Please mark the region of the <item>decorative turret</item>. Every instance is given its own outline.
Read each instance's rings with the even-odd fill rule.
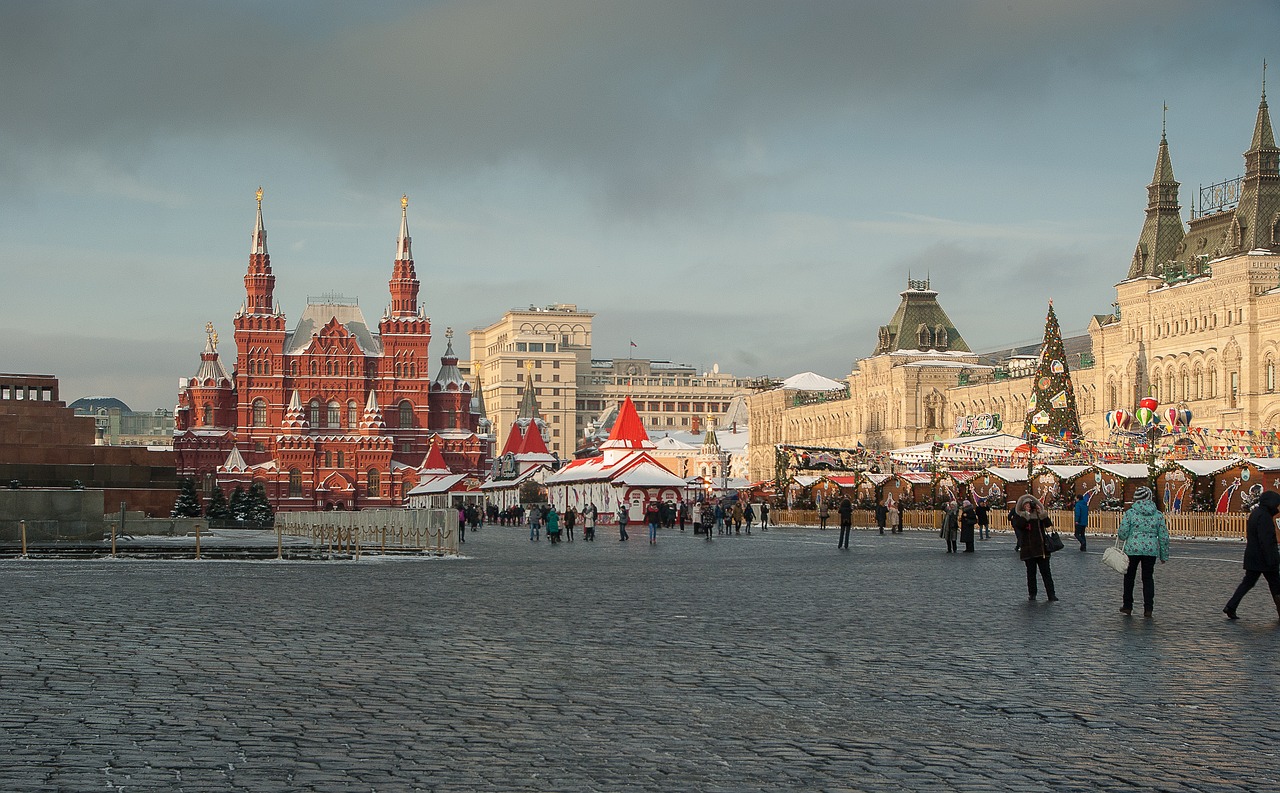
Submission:
[[[374,391],[370,389],[360,424],[360,433],[366,435],[378,435],[385,429],[386,425]]]
[[[256,192],[257,204],[256,223],[252,238],[249,265],[244,280],[246,291],[246,301],[243,312],[252,315],[273,315],[273,292],[275,280],[272,273],[262,212],[262,201],[263,191],[260,186]]]
[[[969,348],[937,300],[938,292],[931,289],[929,280],[913,280],[908,277],[908,288],[900,294],[902,301],[889,324],[880,327],[873,356],[900,351],[929,351],[970,353]]]
[[[458,358],[452,347],[453,328],[446,328],[447,349],[441,359],[441,365],[436,378],[430,386],[429,410],[432,415],[432,426],[438,429],[450,429],[469,430],[474,426],[471,417],[471,386],[462,375],[458,367]]]
[[[532,362],[526,362],[526,372],[525,383],[521,402],[518,408],[517,415],[518,419],[542,421],[539,412],[534,384],[532,369]]]
[[[1162,122],[1162,134],[1158,149],[1156,165],[1152,181],[1148,186],[1148,203],[1143,228],[1127,274],[1128,279],[1156,275],[1166,263],[1176,258],[1185,235],[1178,202],[1178,191],[1179,183],[1175,180],[1168,147],[1166,133]]]
[[[200,364],[194,378],[179,380],[179,412],[175,419],[175,429],[182,430],[200,428],[226,428],[235,426],[236,395],[233,381],[221,363],[217,350],[218,336],[211,322],[206,324],[206,345],[200,357]]]
[[[607,440],[599,446],[606,459],[616,459],[619,453],[642,449],[652,449],[656,446],[650,439],[631,399],[628,395],[620,406],[618,416]]]
[[[1265,93],[1265,66],[1264,62],[1262,93],[1250,148],[1245,154],[1245,174],[1242,182],[1240,200],[1230,232],[1230,246],[1239,253],[1261,249],[1280,252],[1280,150],[1276,146]]]
[[[282,430],[288,434],[303,434],[309,430],[309,423],[298,392],[296,388],[292,393],[282,424]]]
[[[420,286],[416,275],[407,224],[407,194],[401,198],[402,212],[402,220],[397,245],[397,253],[393,269],[393,274],[389,283],[392,302],[390,310],[390,317],[416,317],[418,313],[417,298]]]

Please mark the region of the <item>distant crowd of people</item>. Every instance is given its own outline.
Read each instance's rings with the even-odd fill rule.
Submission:
[[[1154,612],[1154,567],[1169,559],[1169,537],[1166,523],[1149,487],[1138,487],[1131,507],[1122,515],[1115,546],[1128,559],[1123,574],[1121,614],[1132,616],[1136,583],[1141,579],[1143,616],[1151,619]],[[750,535],[756,522],[763,531],[770,526],[770,505],[734,499],[697,501],[692,503],[648,501],[642,513],[650,544],[656,544],[659,527],[693,531],[710,542],[714,536]],[[579,526],[584,540],[593,542],[600,512],[594,504],[559,511],[549,504],[513,507],[501,510],[492,504],[484,508],[469,504],[458,508],[459,541],[464,543],[467,527],[476,532],[485,521],[499,525],[528,525],[531,541],[539,541],[544,532],[550,543],[573,542]],[[1064,546],[1046,507],[1031,493],[1019,497],[1007,517],[1015,536],[1015,549],[1025,566],[1028,600],[1037,600],[1041,584],[1050,603],[1058,600],[1051,564],[1052,555]],[[1280,544],[1277,540],[1276,516],[1280,511],[1280,492],[1265,491],[1248,516],[1243,579],[1222,611],[1232,621],[1243,598],[1263,577],[1267,582],[1277,613],[1280,617]],[[990,508],[984,499],[951,501],[943,509],[940,536],[945,541],[946,553],[973,553],[975,540],[990,540]],[[875,522],[880,534],[903,532],[903,511],[891,502],[875,506]],[[1081,552],[1087,551],[1088,500],[1078,497],[1070,503],[1074,535]],[[850,498],[843,498],[835,508],[841,524],[837,548],[848,549],[854,508]],[[624,502],[615,512],[620,541],[628,541],[632,507]],[[818,508],[819,527],[825,529],[831,513],[827,501]]]

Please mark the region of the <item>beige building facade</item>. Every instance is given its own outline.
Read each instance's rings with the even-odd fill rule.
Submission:
[[[1221,429],[1280,430],[1280,405],[1276,369],[1280,361],[1280,159],[1264,94],[1245,159],[1245,176],[1204,189],[1188,223],[1184,224],[1167,138],[1161,137],[1142,230],[1124,280],[1117,284],[1113,311],[1090,318],[1087,338],[1066,339],[1082,432],[1091,439],[1106,439],[1105,413],[1117,409],[1133,411],[1139,398],[1152,394],[1165,406],[1184,404],[1193,412],[1193,426]],[[753,480],[775,476],[775,445],[779,444],[887,450],[954,434],[958,420],[983,414],[999,416],[1006,432],[1021,435],[1032,388],[1025,356],[981,356],[972,354],[947,321],[928,283],[910,282],[895,317],[880,330],[873,354],[860,360],[848,379],[848,394],[763,391],[748,399],[752,437],[750,475]]]
[[[694,367],[669,361],[642,359],[593,359],[591,341],[593,314],[571,303],[554,305],[510,310],[492,325],[470,331],[471,360],[460,367],[469,372],[494,427],[509,427],[517,416],[527,378],[533,379],[539,412],[549,425],[548,450],[563,460],[572,457],[586,428],[604,412],[631,396],[646,430],[652,434],[663,430],[682,431],[725,425],[734,398],[748,393],[748,380],[717,371],[699,373]]]

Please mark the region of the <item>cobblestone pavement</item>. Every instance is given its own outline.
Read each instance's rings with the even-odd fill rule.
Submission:
[[[977,554],[946,555],[940,540],[925,531],[885,536],[856,531],[850,551],[837,551],[835,530],[787,529],[706,541],[668,529],[652,547],[638,530],[625,545],[604,529],[596,543],[530,543],[523,529],[488,527],[467,536],[467,559],[340,562],[7,561],[0,564],[7,611],[0,666],[0,791],[775,790],[1128,790],[1138,786],[1169,790],[1280,790],[1277,766],[1277,618],[1264,584],[1246,599],[1237,624],[1218,612],[1240,576],[1241,544],[1176,544],[1171,563],[1157,567],[1156,618],[1119,616],[1121,579],[1072,543],[1052,561],[1061,602],[1027,602],[1024,573],[1007,534],[979,544]]]

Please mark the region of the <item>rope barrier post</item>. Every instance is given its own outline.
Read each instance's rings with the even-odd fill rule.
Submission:
[[[282,560],[282,527],[279,521],[276,521],[277,539],[277,560]]]
[[[200,524],[198,521],[194,523],[195,529],[195,559],[198,560],[201,558],[201,545]]]
[[[22,551],[21,555],[23,559],[27,558],[27,546],[26,523],[24,519],[20,521]]]
[[[354,559],[359,562],[361,549],[361,541],[360,530],[353,528],[354,542]]]
[[[386,552],[386,548],[387,528],[384,523],[384,526],[382,527],[381,540],[381,553],[385,556]]]
[[[111,554],[112,558],[116,558],[117,548],[117,525],[114,520],[111,524]]]

